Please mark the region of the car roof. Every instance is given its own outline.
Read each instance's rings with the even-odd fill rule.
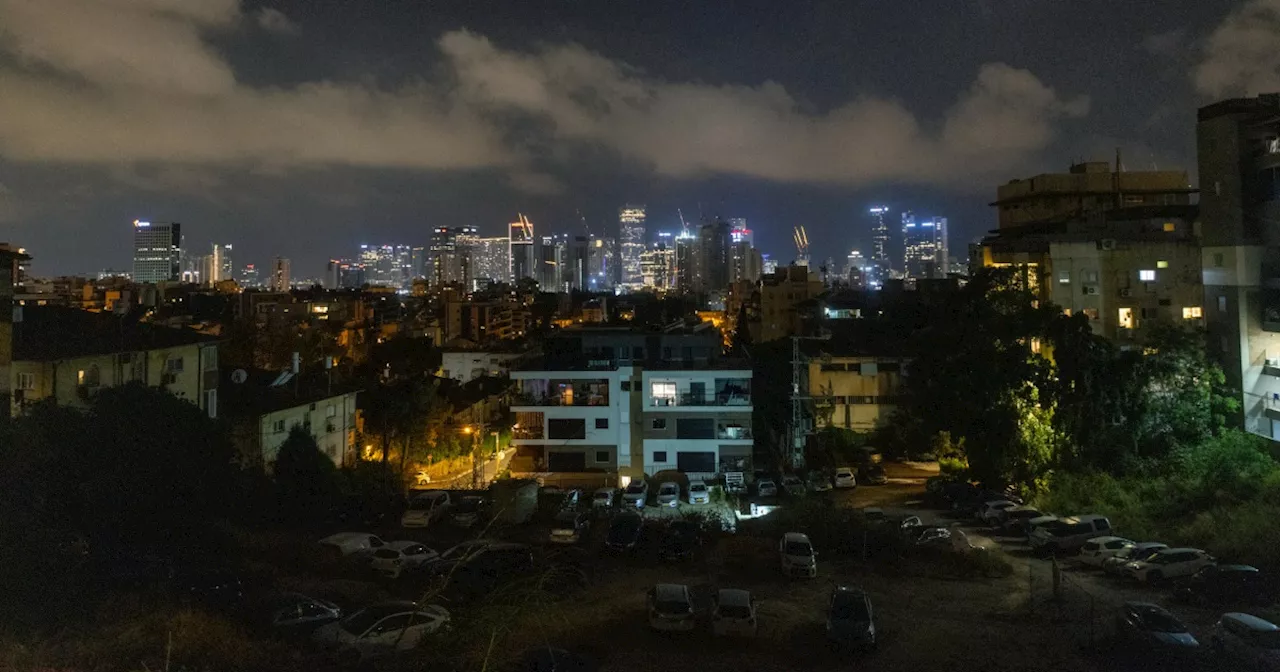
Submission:
[[[832,599],[842,598],[847,599],[868,599],[866,592],[861,588],[853,586],[837,586],[832,589]]]
[[[414,494],[414,498],[423,497],[435,497],[441,494],[448,494],[447,491],[441,490],[428,490],[424,491],[419,491]]]
[[[421,545],[425,545],[420,542],[408,540],[400,540],[396,541],[386,542],[384,548],[392,550],[401,551],[412,546]]]
[[[1089,539],[1089,543],[1109,543],[1115,541],[1129,541],[1128,539],[1116,536],[1099,536]]]
[[[377,535],[366,532],[340,532],[328,536],[320,540],[321,543],[341,543],[345,542],[366,539]]]
[[[1107,516],[1095,514],[1089,514],[1085,515],[1080,515],[1067,517],[1062,519],[1065,523],[1070,524],[1089,522],[1093,522],[1099,520],[1105,520]]]
[[[595,490],[595,494],[612,494],[615,490],[615,488],[609,487],[603,487]]]
[[[1260,571],[1257,568],[1249,565],[1236,564],[1234,565],[1217,565],[1216,568],[1218,572],[1235,572],[1256,573]]]
[[[396,614],[410,612],[418,611],[417,605],[411,601],[387,601],[371,605],[362,610],[374,615],[379,619]]]
[[[688,587],[682,584],[658,583],[655,587],[655,597],[660,600],[685,599],[688,595]]]
[[[1264,619],[1248,614],[1240,612],[1229,612],[1222,616],[1222,620],[1233,620],[1252,630],[1259,631],[1273,631],[1280,630],[1280,627]]]
[[[1205,553],[1202,549],[1198,549],[1186,547],[1178,547],[1176,548],[1167,548],[1159,550],[1159,554],[1169,554],[1185,552]]]
[[[1134,611],[1144,616],[1149,615],[1156,614],[1172,616],[1170,612],[1162,606],[1150,602],[1134,601],[1129,601],[1124,603],[1123,607]]]
[[[717,594],[717,600],[718,604],[726,606],[749,606],[751,602],[751,595],[749,591],[741,589],[720,589]]]
[[[1168,548],[1168,545],[1161,542],[1139,542],[1134,545],[1135,550],[1144,550],[1158,548]]]
[[[775,479],[771,477],[768,477],[764,478],[758,479],[757,483],[762,483],[767,482],[771,483],[775,481]]]
[[[786,542],[800,542],[809,543],[809,539],[806,534],[797,532],[788,532],[783,535],[783,540]]]
[[[669,486],[678,487],[678,483],[671,481],[667,481],[660,484],[660,488],[665,488]]]
[[[1016,505],[1016,503],[1006,499],[996,499],[984,502],[984,505],[989,506],[993,506],[999,504],[1003,504]]]

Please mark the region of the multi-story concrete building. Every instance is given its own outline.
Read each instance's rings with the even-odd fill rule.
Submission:
[[[481,237],[475,239],[475,243],[472,249],[472,260],[473,276],[471,289],[476,290],[484,289],[490,283],[505,283],[510,281],[511,263],[509,256],[511,249],[510,240],[506,237]]]
[[[1136,206],[1188,205],[1196,190],[1191,187],[1186,171],[1125,171],[1118,156],[1114,167],[1104,161],[1073,164],[1067,173],[1043,174],[1028,178],[1013,180],[997,188],[997,199],[990,204],[998,209],[999,228],[1003,230],[1036,223],[1061,221],[1111,209]]]
[[[1197,214],[1196,206],[1176,206],[1139,206],[1101,211],[1056,223],[1029,224],[996,232],[982,242],[983,265],[1016,268],[1040,300],[1053,303],[1069,313],[1086,315],[1094,332],[1124,345],[1138,345],[1156,323],[1201,324],[1203,293],[1200,270],[1200,242],[1195,233]]]
[[[452,379],[464,384],[481,377],[497,377],[505,375],[516,365],[526,357],[527,353],[518,351],[512,352],[468,348],[466,349],[445,349],[442,353],[442,361],[440,369],[435,373],[438,377]]]
[[[751,367],[721,361],[720,333],[707,323],[691,329],[676,327],[656,333],[613,328],[570,329],[548,339],[543,359],[531,367],[509,373],[519,386],[512,408],[517,420],[513,442],[518,450],[512,470],[610,474],[626,480],[673,469],[709,476],[724,470],[748,471],[751,452]]]
[[[1247,431],[1280,441],[1280,93],[1248,98],[1227,100],[1199,109],[1197,129],[1198,161],[1201,186],[1200,213],[1205,316],[1209,349],[1224,368],[1228,386],[1241,390],[1241,417],[1236,419]]]
[[[903,377],[906,361],[898,357],[823,353],[823,357],[811,359],[808,365],[809,395],[814,399],[816,428],[835,427],[863,433],[870,432],[886,424],[897,406],[903,388]]]
[[[430,252],[434,285],[457,284],[470,288],[474,272],[472,265],[471,245],[478,239],[476,227],[438,227],[433,230]]]
[[[760,287],[760,327],[759,342],[766,342],[786,337],[806,334],[812,319],[817,317],[818,309],[816,300],[825,290],[822,281],[805,266],[791,266],[778,269],[774,274],[763,276]]]
[[[675,250],[671,248],[668,242],[659,240],[652,249],[641,254],[641,265],[642,287],[662,291],[674,289],[676,277]]]
[[[513,283],[528,278],[541,281],[535,247],[534,228],[528,218],[520,214],[517,221],[509,224],[508,242],[509,246],[508,255],[510,266],[508,275]]]
[[[218,340],[192,332],[133,322],[126,323],[112,314],[87,312],[72,308],[26,306],[12,329],[11,359],[0,373],[10,391],[10,416],[17,416],[28,406],[45,399],[52,399],[59,405],[86,406],[99,390],[135,382],[164,389],[198,406],[213,418],[218,417]]]
[[[949,270],[949,254],[947,238],[947,219],[943,217],[918,218],[912,211],[902,213],[904,257],[904,271],[906,278],[912,279],[931,278],[945,278]]]
[[[286,292],[290,290],[291,286],[291,265],[289,259],[282,257],[275,257],[272,262],[272,267],[268,290],[275,292]]]
[[[133,224],[134,240],[133,272],[132,277],[135,282],[152,284],[175,281],[179,279],[181,271],[183,241],[180,224],[134,220]]]
[[[358,426],[357,390],[333,386],[322,376],[303,376],[304,380],[285,379],[278,371],[252,370],[244,373],[244,378],[231,379],[233,372],[227,370],[223,386],[226,390],[223,415],[228,424],[230,437],[237,450],[243,465],[271,469],[283,444],[294,427],[300,427],[311,435],[320,451],[340,467],[354,461]]]

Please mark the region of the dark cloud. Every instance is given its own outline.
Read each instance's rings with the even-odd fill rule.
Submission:
[[[1230,14],[1207,38],[1201,59],[1192,72],[1192,81],[1195,88],[1201,94],[1215,98],[1280,91],[1280,0],[1249,0]]]
[[[284,35],[296,35],[300,33],[300,27],[282,12],[272,8],[264,8],[255,13],[256,23],[263,29],[269,32]]]

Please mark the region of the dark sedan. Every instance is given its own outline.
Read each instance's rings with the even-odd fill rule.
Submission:
[[[643,527],[643,518],[635,513],[625,513],[614,517],[609,527],[605,544],[610,550],[619,551],[625,551],[633,549],[639,541]]]
[[[678,520],[672,522],[665,530],[659,549],[659,555],[662,559],[674,561],[687,559],[692,556],[701,543],[701,535],[698,526],[690,521]]]
[[[1175,598],[1189,603],[1203,605],[1255,604],[1269,602],[1270,591],[1264,581],[1264,576],[1257,568],[1247,565],[1211,565],[1203,568],[1180,584],[1174,591]]]

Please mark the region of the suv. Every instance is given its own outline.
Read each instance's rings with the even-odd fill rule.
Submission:
[[[1095,537],[1112,534],[1113,530],[1108,519],[1100,515],[1085,515],[1064,518],[1054,523],[1040,527],[1033,531],[1029,539],[1031,549],[1046,553],[1057,554],[1076,551],[1087,541]]]
[[[1216,564],[1216,560],[1204,550],[1189,548],[1167,548],[1157,552],[1143,560],[1134,561],[1125,566],[1125,575],[1140,582],[1147,583],[1157,583],[1164,580],[1192,576],[1204,567]]]
[[[806,534],[790,532],[783,535],[779,543],[780,560],[782,573],[789,577],[797,577],[812,578],[816,577],[816,554]]]
[[[590,527],[590,518],[587,512],[581,512],[566,509],[557,514],[549,536],[549,541],[556,543],[572,544],[580,541]]]

